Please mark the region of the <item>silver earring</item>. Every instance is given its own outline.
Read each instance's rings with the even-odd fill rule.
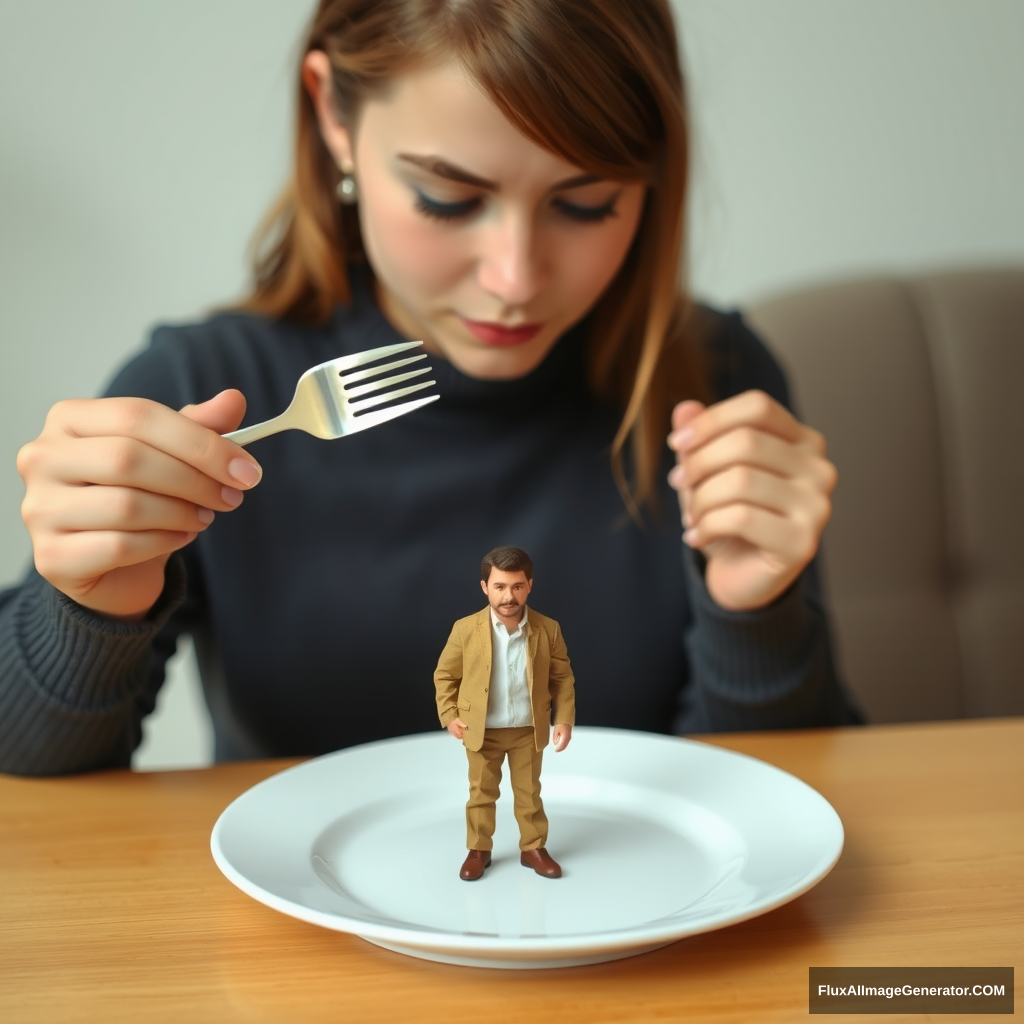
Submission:
[[[350,168],[343,168],[341,177],[336,187],[337,194],[341,203],[345,205],[353,205],[357,203],[359,199],[357,184]]]

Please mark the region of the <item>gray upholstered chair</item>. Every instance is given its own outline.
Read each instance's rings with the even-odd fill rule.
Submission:
[[[833,515],[823,542],[825,578],[834,614],[841,671],[872,722],[1024,714],[1024,268],[852,281],[809,289],[753,305],[746,315],[786,368],[801,417],[824,432],[840,475]]]

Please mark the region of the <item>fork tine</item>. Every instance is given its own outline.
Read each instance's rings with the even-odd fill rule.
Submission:
[[[380,394],[349,404],[349,410],[355,414],[359,413],[364,409],[371,408],[389,401],[412,393],[435,384],[435,381],[425,381],[405,388]]]
[[[364,414],[349,420],[349,424],[346,434],[372,427],[420,408],[440,398],[437,394],[407,402],[397,406]]]
[[[388,346],[384,346],[337,358],[321,365],[325,367],[330,366],[340,372],[404,352],[422,345],[422,341],[411,341]]]
[[[412,378],[431,372],[431,367],[424,367],[419,369],[380,380],[374,381],[351,388],[344,387],[346,399],[353,399],[365,394],[371,393]]]
[[[342,374],[342,383],[348,392],[352,393],[348,388],[349,383],[369,378],[427,358],[426,352],[405,359],[397,360],[377,366]]]

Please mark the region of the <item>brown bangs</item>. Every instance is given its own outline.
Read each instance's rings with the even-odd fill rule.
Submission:
[[[637,71],[635,52],[630,53],[628,26],[615,33],[613,24],[598,15],[601,4],[537,0],[532,3],[450,4],[445,40],[448,50],[482,86],[509,121],[527,138],[584,170],[612,180],[648,180],[660,156],[665,132],[651,88]]]

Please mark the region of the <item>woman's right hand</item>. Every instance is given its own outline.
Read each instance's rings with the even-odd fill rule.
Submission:
[[[16,464],[27,488],[21,514],[31,536],[36,568],[45,579],[80,605],[112,618],[134,622],[143,619],[163,591],[165,565],[172,552],[188,544],[213,521],[214,513],[230,511],[241,503],[244,491],[258,484],[262,470],[243,448],[219,436],[238,427],[246,408],[243,394],[228,389],[201,405],[184,407],[179,413],[148,399],[118,398],[61,401],[51,408],[41,435],[20,450]]]

